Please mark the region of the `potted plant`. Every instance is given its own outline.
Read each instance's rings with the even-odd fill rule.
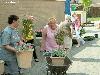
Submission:
[[[82,27],[80,31],[80,36],[81,36],[86,33],[85,29]]]
[[[61,49],[54,49],[56,50],[52,50],[51,52],[44,52],[44,56],[49,57],[52,59],[52,64],[55,65],[63,65],[64,64],[64,60],[66,56],[66,52]]]
[[[59,50],[55,50],[51,53],[51,57],[50,58],[52,59],[52,63],[55,65],[63,65],[64,64],[64,60],[66,55],[66,52],[62,50],[58,49]]]
[[[31,68],[31,64],[33,55],[33,49],[34,51],[33,46],[32,44],[24,44],[26,43],[22,44],[17,43],[16,46],[17,44],[16,48],[18,51],[18,53],[16,53],[18,64],[20,68]]]
[[[30,37],[28,36],[30,32],[31,29],[32,31],[33,25],[32,19],[22,19],[22,23],[23,27],[22,32],[23,37],[27,42],[27,37]]]
[[[18,52],[16,55],[17,57],[18,64],[20,68],[31,68],[31,62],[32,62],[33,52],[34,49],[33,49],[33,46],[31,44],[26,44],[24,43],[24,44],[20,44],[20,42],[19,42],[16,44],[17,45],[16,48],[17,48]],[[27,41],[27,38],[30,38],[30,35],[33,35],[33,32],[31,32],[33,27],[33,20],[34,19],[33,16],[29,16],[23,19],[22,19],[22,25],[23,25],[23,28],[22,28],[22,36],[25,42]],[[31,34],[30,33],[31,33]]]

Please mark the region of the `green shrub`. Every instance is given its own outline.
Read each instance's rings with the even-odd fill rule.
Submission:
[[[80,36],[83,36],[81,35],[86,33],[86,32],[84,28],[83,27],[80,31]]]
[[[95,37],[93,36],[85,36],[83,39],[86,41],[91,41],[95,39]]]

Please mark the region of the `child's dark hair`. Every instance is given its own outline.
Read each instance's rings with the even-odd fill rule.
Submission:
[[[10,15],[8,18],[8,24],[12,24],[14,19],[15,22],[16,21],[20,18],[19,17],[15,15]]]

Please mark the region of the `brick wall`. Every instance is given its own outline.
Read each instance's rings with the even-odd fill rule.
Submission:
[[[37,17],[39,21],[34,22],[36,25],[35,26],[37,29],[42,27],[46,24],[49,17],[54,16],[57,18],[58,22],[59,22],[64,19],[64,2],[50,1],[43,1],[29,0],[21,0],[17,1],[15,4],[11,4],[3,2],[0,3],[0,25],[4,26],[7,25],[7,19],[9,15],[14,14],[18,15],[20,18],[20,22],[21,20],[24,16],[25,15],[32,15],[36,17],[36,19]],[[21,26],[21,23],[20,24]]]

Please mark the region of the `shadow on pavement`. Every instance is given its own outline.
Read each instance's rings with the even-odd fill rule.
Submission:
[[[87,58],[73,58],[72,60],[76,61],[87,62],[100,62],[100,59]]]
[[[67,75],[88,75],[90,74],[80,73],[67,73]]]

